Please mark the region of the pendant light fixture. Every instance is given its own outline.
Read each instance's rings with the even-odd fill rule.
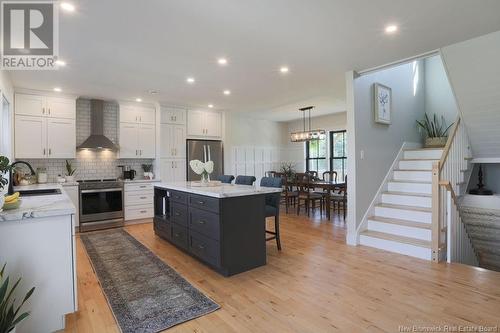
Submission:
[[[298,109],[302,112],[303,124],[303,131],[299,132],[291,132],[291,142],[305,142],[315,140],[320,140],[325,139],[326,135],[326,131],[318,129],[311,130],[311,111],[315,106],[309,106]],[[307,116],[308,120],[308,127],[306,131],[306,112],[309,114]]]

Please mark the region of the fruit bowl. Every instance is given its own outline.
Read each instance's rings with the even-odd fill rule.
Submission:
[[[21,200],[19,199],[14,202],[8,202],[10,203],[5,202],[3,206],[3,210],[11,210],[19,208],[21,204]]]

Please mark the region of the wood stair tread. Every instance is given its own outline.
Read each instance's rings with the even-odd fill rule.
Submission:
[[[391,204],[380,203],[374,206],[378,207],[391,208],[405,210],[409,210],[423,212],[432,212],[432,210],[433,209],[429,208],[414,206],[401,205]]]
[[[422,151],[439,150],[444,150],[444,148],[407,148],[403,150],[406,151]]]
[[[412,158],[408,159],[404,158],[399,161],[440,161],[440,159],[430,158],[418,158],[410,159]]]
[[[393,179],[388,182],[408,183],[423,184],[432,184],[432,182],[421,181],[407,180],[399,180]]]
[[[393,170],[394,171],[404,171],[421,172],[432,172],[432,169],[402,169],[398,168]]]
[[[381,194],[396,195],[408,196],[421,197],[432,197],[432,195],[431,194],[421,193],[406,192],[392,191],[386,191]]]
[[[432,242],[419,239],[401,236],[394,235],[376,231],[366,230],[361,232],[361,235],[377,238],[407,244],[430,249],[431,247],[431,243]]]
[[[409,227],[411,227],[425,229],[431,230],[431,224],[404,220],[399,219],[382,217],[377,216],[373,216],[368,218],[368,220],[373,221],[387,223],[399,225]]]

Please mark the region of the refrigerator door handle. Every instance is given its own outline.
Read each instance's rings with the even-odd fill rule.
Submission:
[[[207,146],[205,145],[203,145],[204,155],[204,161],[203,161],[204,163],[207,162]]]
[[[207,145],[208,155],[208,161],[212,160],[211,159],[211,156],[210,145]]]

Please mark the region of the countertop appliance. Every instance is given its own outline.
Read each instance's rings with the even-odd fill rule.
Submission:
[[[223,145],[222,141],[202,140],[187,140],[187,180],[190,181],[200,180],[201,176],[196,174],[192,170],[189,166],[189,161],[197,159],[203,162],[210,160],[214,161],[214,170],[210,177],[211,179],[215,179],[219,176],[223,174],[224,170],[223,149]]]
[[[117,166],[122,169],[122,174],[121,178],[124,180],[133,180],[135,177],[137,173],[136,171],[130,168],[130,166],[122,165]]]
[[[124,222],[124,209],[123,186],[123,182],[116,179],[104,179],[100,180],[89,180],[79,181],[80,209],[80,217],[79,221],[80,225],[80,232],[104,229],[109,228],[123,226]]]

